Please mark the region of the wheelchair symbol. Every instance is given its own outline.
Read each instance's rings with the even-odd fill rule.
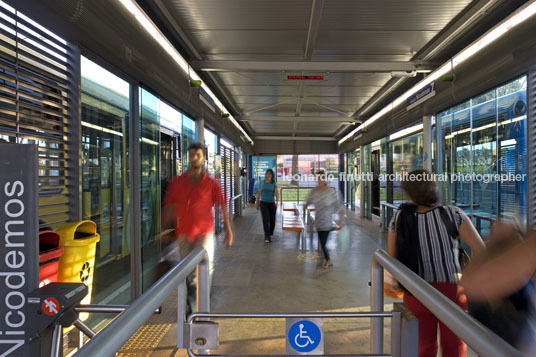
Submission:
[[[298,352],[310,352],[316,349],[319,345],[321,341],[321,333],[319,328],[316,324],[311,321],[306,320],[302,320],[297,322],[292,325],[288,332],[288,341],[291,347]]]
[[[305,348],[306,347],[310,344],[314,344],[314,342],[310,337],[305,335],[306,331],[303,330],[304,325],[303,324],[299,324],[299,333],[297,334],[296,335],[294,340],[296,345],[301,348]],[[298,339],[303,340],[305,339],[305,343],[304,344],[300,344],[298,341]]]

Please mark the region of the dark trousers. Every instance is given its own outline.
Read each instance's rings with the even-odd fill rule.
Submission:
[[[318,235],[320,244],[323,252],[324,254],[325,260],[329,260],[330,259],[329,254],[327,250],[326,245],[330,231],[318,231]]]
[[[275,228],[275,224],[276,212],[277,208],[275,202],[266,202],[260,201],[260,207],[262,218],[264,232],[265,236],[272,236]]]

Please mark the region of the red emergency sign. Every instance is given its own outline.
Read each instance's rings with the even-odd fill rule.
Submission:
[[[49,316],[54,316],[59,313],[60,309],[60,304],[59,302],[56,298],[50,297],[44,300],[42,304],[42,309],[45,314]]]

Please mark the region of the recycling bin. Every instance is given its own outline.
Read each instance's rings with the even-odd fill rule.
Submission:
[[[52,282],[56,282],[58,273],[59,260],[63,252],[63,248],[59,247],[60,236],[57,232],[50,230],[39,231],[39,288]]]
[[[63,225],[57,231],[60,237],[60,241],[59,245],[63,248],[63,254],[60,258],[59,262],[58,277],[58,282],[70,282],[83,283],[88,286],[88,295],[82,300],[82,304],[91,304],[92,282],[93,282],[96,246],[100,239],[99,235],[96,231],[96,226],[95,222],[88,220],[83,221],[73,222]],[[88,313],[82,313],[79,317],[83,320],[87,319]]]

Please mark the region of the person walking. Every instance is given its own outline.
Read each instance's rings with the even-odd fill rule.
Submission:
[[[409,172],[408,177],[414,179],[402,181],[402,188],[413,203],[401,205],[390,223],[388,237],[388,253],[394,256],[447,297],[464,309],[467,309],[465,298],[458,287],[457,280],[461,270],[458,254],[459,250],[459,241],[449,233],[454,225],[461,240],[468,244],[474,254],[479,254],[484,251],[485,246],[481,238],[463,210],[455,206],[438,206],[438,187],[430,172],[422,169]],[[446,357],[462,357],[466,355],[466,345],[428,310],[421,302],[408,292],[404,292],[403,301],[419,320],[419,357],[436,356],[438,350],[437,329],[439,324],[442,355]]]
[[[323,268],[327,269],[333,266],[333,264],[326,246],[329,235],[333,228],[333,215],[338,212],[339,216],[337,224],[341,226],[343,222],[344,212],[344,208],[335,190],[327,185],[325,171],[319,170],[317,174],[317,185],[309,194],[303,207],[304,213],[308,206],[312,204],[315,206],[315,227],[317,231],[320,243],[324,256]]]
[[[264,243],[271,243],[271,239],[275,228],[275,223],[277,207],[277,203],[279,200],[279,190],[274,178],[274,173],[272,169],[268,169],[265,173],[265,179],[260,184],[257,195],[256,204],[257,211],[260,207],[265,238],[264,239]]]
[[[210,282],[213,273],[214,245],[214,230],[212,209],[216,204],[220,207],[223,214],[225,234],[224,242],[227,248],[233,244],[234,238],[223,195],[219,183],[202,169],[205,159],[205,153],[203,145],[199,143],[193,143],[188,147],[189,165],[187,172],[172,179],[168,186],[163,202],[162,222],[164,228],[174,228],[175,240],[164,249],[163,254],[165,260],[172,264],[176,264],[195,248],[202,247],[207,250],[209,265],[209,276]],[[188,279],[188,304],[192,311],[195,303],[195,285],[195,272]]]

